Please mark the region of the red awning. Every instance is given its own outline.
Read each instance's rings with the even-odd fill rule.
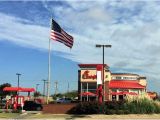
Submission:
[[[123,91],[125,92],[115,92],[109,93],[112,95],[139,95],[137,93],[133,92],[129,92]]]
[[[129,95],[138,95],[138,94],[134,92],[130,92]]]
[[[120,92],[111,92],[113,93],[109,93],[112,95],[124,95]]]
[[[83,92],[79,95],[86,96],[88,95],[89,96],[96,96],[97,94],[90,92]]]
[[[21,90],[20,86],[19,88],[17,87],[6,87],[2,90],[5,91],[21,91]]]
[[[33,88],[22,88],[22,91],[25,92],[35,92],[35,89]]]
[[[18,92],[16,91],[23,92],[34,92],[36,90],[33,88],[29,88],[15,87],[6,87],[2,90],[5,91],[13,91]]]
[[[139,89],[143,89],[146,87],[141,85],[136,81],[126,80],[111,80],[109,86],[109,88],[126,88]]]

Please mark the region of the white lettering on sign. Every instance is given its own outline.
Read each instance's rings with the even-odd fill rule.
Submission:
[[[101,71],[97,71],[97,84],[102,84],[102,80]]]

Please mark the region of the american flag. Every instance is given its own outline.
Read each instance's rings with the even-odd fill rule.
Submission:
[[[68,47],[72,48],[73,44],[74,40],[73,42],[73,37],[67,33],[62,29],[58,23],[56,23],[52,18],[51,32],[51,36],[50,36],[52,40],[54,40],[62,43]]]

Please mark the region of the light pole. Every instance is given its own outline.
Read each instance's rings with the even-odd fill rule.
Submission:
[[[20,73],[16,73],[16,74],[18,77],[18,88],[19,89],[19,82],[19,78],[21,74]],[[18,91],[17,94],[18,96],[19,94],[19,90]]]
[[[43,91],[43,97],[45,97],[45,84],[47,80],[43,79],[42,81],[44,82]]]
[[[36,92],[38,92],[38,86],[41,84],[36,84]]]
[[[103,45],[97,44],[96,45],[97,48],[101,48],[102,47],[103,52],[102,57],[103,55],[103,67],[102,71],[103,69],[102,75],[102,79],[103,93],[103,98],[102,98],[104,102],[105,98],[105,92],[104,88],[105,90],[104,77],[104,48],[106,47],[107,49],[107,47],[111,48],[113,46],[109,45],[107,45],[101,44]]]

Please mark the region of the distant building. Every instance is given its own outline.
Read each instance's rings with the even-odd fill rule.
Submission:
[[[158,94],[155,92],[151,92],[147,91],[147,93],[150,98],[154,100],[158,98]]]
[[[137,95],[141,94],[146,93],[146,85],[147,87],[146,77],[138,75],[139,74],[125,73],[111,73],[110,69],[109,71],[109,65],[108,67],[105,63],[104,68],[104,82],[105,86],[104,91],[105,89],[104,99],[105,101],[109,101],[116,100],[114,101],[122,100],[124,99],[126,95]],[[101,64],[79,64],[80,69],[78,71],[78,84],[79,100],[84,101],[91,101],[96,100],[97,96],[97,66],[104,66]]]

